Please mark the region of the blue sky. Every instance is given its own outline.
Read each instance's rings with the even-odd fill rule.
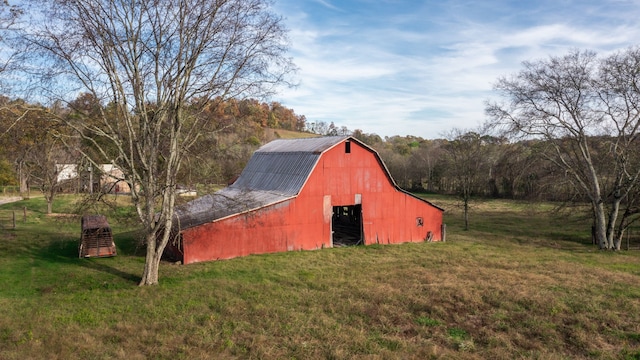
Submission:
[[[554,55],[562,55],[573,49],[588,49],[603,54],[640,44],[640,0],[610,0],[590,1],[555,0],[489,1],[463,0],[441,1],[367,0],[275,0],[275,10],[284,17],[290,31],[291,55],[299,70],[296,76],[299,86],[282,91],[272,99],[307,117],[307,122],[322,121],[383,136],[414,135],[426,138],[439,138],[452,128],[472,129],[485,120],[484,102],[496,96],[491,89],[497,78],[520,71],[522,61],[541,59]]]

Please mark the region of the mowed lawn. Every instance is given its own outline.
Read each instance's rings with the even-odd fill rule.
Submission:
[[[602,252],[590,244],[589,219],[578,216],[580,212],[549,213],[550,205],[493,200],[476,203],[472,210],[469,231],[462,231],[461,214],[452,198],[430,197],[433,202],[446,208],[447,242],[365,246],[261,255],[185,266],[163,263],[159,287],[137,287],[144,260],[130,210],[122,196],[116,210],[100,209],[108,214],[119,252],[117,258],[77,259],[80,219],[71,215],[76,197],[62,195],[54,206],[57,216],[44,216],[45,204],[40,198],[0,206],[0,359],[193,359],[216,358],[288,359],[533,359],[640,359],[640,251]],[[10,229],[13,210],[17,215],[17,229]]]

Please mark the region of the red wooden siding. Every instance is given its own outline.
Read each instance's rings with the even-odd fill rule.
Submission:
[[[299,197],[304,196],[308,193],[315,194],[331,195],[331,206],[354,205],[357,193],[361,198],[365,244],[384,243],[395,243],[423,241],[431,230],[433,240],[441,240],[442,211],[434,206],[398,190],[390,180],[383,166],[373,152],[352,142],[351,153],[344,153],[344,144],[339,144],[322,155],[319,163]],[[416,226],[417,217],[423,218],[423,226]]]
[[[182,231],[183,259],[184,264],[202,261],[224,259],[252,254],[299,250],[309,250],[332,246],[332,206],[351,206],[361,202],[364,239],[365,244],[387,244],[425,241],[429,232],[433,241],[442,240],[442,210],[428,203],[397,189],[391,180],[376,153],[355,141],[351,141],[350,153],[345,153],[345,142],[343,141],[324,152],[297,197],[247,213],[239,214],[187,229]],[[422,226],[417,225],[417,218],[422,218]]]

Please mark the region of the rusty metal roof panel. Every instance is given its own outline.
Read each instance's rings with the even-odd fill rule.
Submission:
[[[206,195],[177,208],[175,213],[177,222],[175,225],[180,229],[185,229],[224,218],[229,216],[254,210],[292,198],[293,197],[271,192],[254,190],[250,191],[245,191],[235,188],[227,187],[213,194]]]
[[[102,215],[84,215],[81,220],[81,226],[82,230],[95,229],[110,228],[106,216]]]

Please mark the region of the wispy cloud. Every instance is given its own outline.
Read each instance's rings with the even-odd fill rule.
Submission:
[[[313,0],[316,2],[329,9],[335,10],[339,10],[339,8],[330,3],[330,2],[322,0]]]
[[[430,138],[438,137],[452,127],[472,128],[484,120],[484,101],[493,95],[490,89],[497,78],[519,70],[521,62],[565,53],[574,48],[587,48],[602,52],[611,51],[632,45],[640,36],[640,27],[629,14],[630,2],[610,1],[577,4],[573,1],[540,3],[536,5],[515,1],[486,2],[458,0],[435,5],[429,4],[416,5],[410,1],[381,2],[361,0],[340,1],[339,8],[326,0],[307,2],[280,0],[278,10],[284,12],[291,30],[292,54],[299,69],[299,88],[284,90],[276,100],[306,116],[309,121],[324,121],[386,136],[410,134]]]

